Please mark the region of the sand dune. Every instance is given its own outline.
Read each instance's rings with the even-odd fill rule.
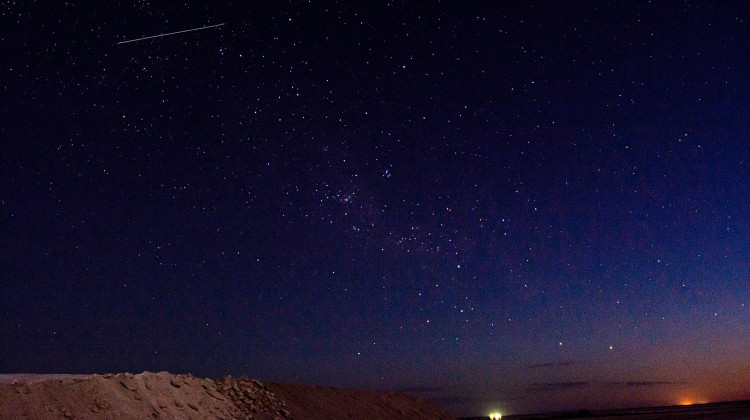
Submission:
[[[0,375],[0,418],[8,419],[227,419],[423,419],[427,420],[454,419],[450,414],[416,397],[392,392],[367,391],[294,384],[263,383],[245,378],[236,379],[231,377],[219,379],[198,378],[191,375],[174,375],[167,372],[144,372],[137,375],[126,373],[114,375],[44,375],[25,374]]]
[[[0,418],[11,419],[243,419],[423,419],[428,420],[453,419],[452,415],[416,397],[398,393],[334,388],[295,384],[262,383],[255,380],[227,377],[220,379],[199,378],[191,375],[176,375],[165,372],[153,373],[146,372],[136,375],[126,373],[114,375],[0,375]]]

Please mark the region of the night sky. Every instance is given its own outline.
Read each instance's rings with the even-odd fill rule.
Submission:
[[[750,7],[743,1],[477,2],[400,1],[336,2],[61,2],[2,1],[0,13],[0,372],[80,373],[161,370],[205,376],[248,375],[259,379],[410,391],[436,402],[458,415],[654,405],[750,398]],[[123,44],[119,41],[222,23],[219,27]]]

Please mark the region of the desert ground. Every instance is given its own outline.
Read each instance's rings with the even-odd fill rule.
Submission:
[[[144,372],[136,375],[128,373],[99,375],[56,375],[10,374],[0,375],[0,418],[5,419],[219,419],[256,419],[263,420],[280,419],[409,419],[442,420],[455,419],[451,414],[417,397],[393,392],[358,390],[286,383],[264,383],[246,378],[225,377],[220,379],[201,378],[190,375]]]
[[[582,410],[573,412],[510,416],[504,416],[503,420],[528,420],[581,419],[594,420],[598,419],[619,420],[710,420],[750,420],[750,401],[739,401],[735,402],[725,402],[705,404],[624,409],[614,410]]]

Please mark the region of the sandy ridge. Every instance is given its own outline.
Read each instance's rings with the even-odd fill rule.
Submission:
[[[240,419],[280,420],[293,419],[406,419],[447,420],[453,418],[450,414],[416,397],[390,392],[366,391],[293,384],[266,384],[245,377],[236,379],[229,376],[220,379],[200,378],[189,375],[177,375],[166,372],[145,372],[136,375],[128,373],[100,375],[0,375],[0,419],[7,419]]]

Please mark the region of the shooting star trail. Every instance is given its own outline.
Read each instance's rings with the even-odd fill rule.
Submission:
[[[225,25],[225,23],[221,23],[219,24],[211,25],[202,27],[173,32],[150,36],[134,39],[118,42],[116,43],[117,45],[122,44],[140,41],[143,40],[162,37],[178,34],[195,31],[211,28],[218,27]]]

